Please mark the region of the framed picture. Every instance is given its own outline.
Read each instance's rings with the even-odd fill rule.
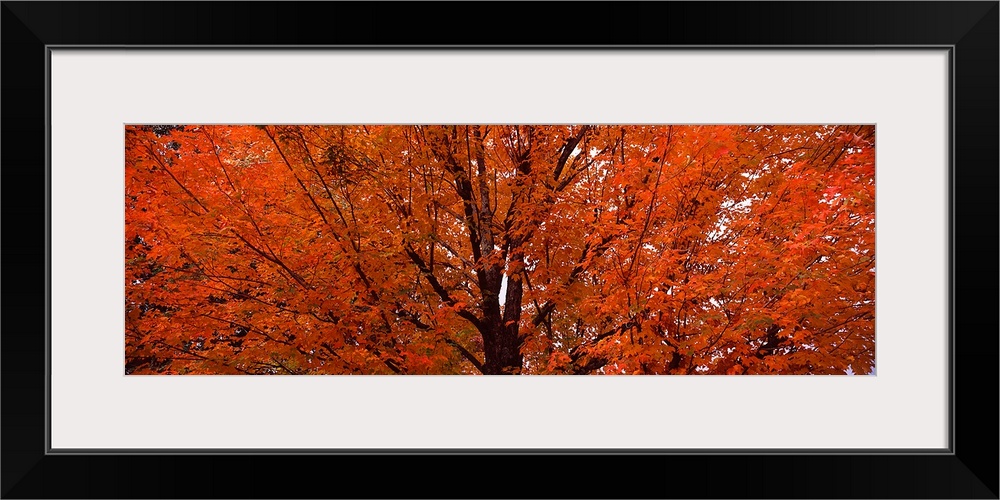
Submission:
[[[174,3],[4,2],[4,162],[8,176],[8,261],[32,271],[8,298],[3,355],[3,497],[605,496],[997,498],[996,316],[975,311],[996,305],[998,2],[760,3],[554,4],[551,12],[534,4]],[[549,215],[516,218],[515,199],[545,203],[527,184],[559,189],[517,162],[526,143],[575,185]],[[657,262],[696,252],[683,238],[704,244],[696,287]],[[711,174],[683,175],[683,162],[720,168],[712,199],[691,188]],[[785,286],[761,287],[742,266],[762,259]],[[527,234],[545,234],[557,264],[531,275],[545,245],[522,242]],[[774,237],[737,238],[729,227],[766,221]],[[697,306],[701,323],[663,319],[663,310]],[[454,10],[459,4],[475,35],[452,40]],[[507,225],[483,225],[491,200],[507,207]],[[636,268],[651,282],[640,304],[629,297]],[[455,215],[450,226],[429,215],[409,229],[413,208]],[[534,470],[556,479],[534,490],[521,479]],[[764,183],[780,197],[736,198]],[[494,250],[503,257],[491,279],[481,268]],[[808,252],[839,242],[841,260]],[[504,227],[494,248],[471,235],[491,233]],[[327,222],[341,205],[364,214]],[[341,333],[309,340],[315,324]],[[265,284],[265,291],[228,289],[238,282]],[[730,290],[735,274],[757,295]],[[388,337],[376,332],[392,321],[405,325]],[[425,175],[416,196],[404,176]],[[328,479],[303,474],[318,466],[333,471]],[[566,221],[578,229],[555,232],[542,227]],[[319,202],[301,179],[316,175]],[[433,178],[446,180],[450,199],[438,194]],[[504,352],[504,334],[524,342]],[[510,24],[529,37],[512,44]],[[309,282],[320,275],[331,285],[319,290]],[[569,292],[583,275],[591,288]],[[606,274],[587,267],[603,258]]]

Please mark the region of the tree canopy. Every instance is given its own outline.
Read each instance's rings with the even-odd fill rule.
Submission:
[[[875,351],[875,132],[873,126],[472,125],[241,126],[163,125],[125,127],[126,373],[279,374],[813,374],[871,373]]]

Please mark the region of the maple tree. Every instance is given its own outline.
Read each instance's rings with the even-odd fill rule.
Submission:
[[[125,283],[126,373],[311,374],[814,374],[871,373],[874,365],[875,221],[874,126],[798,126],[506,125],[210,126],[126,126]]]

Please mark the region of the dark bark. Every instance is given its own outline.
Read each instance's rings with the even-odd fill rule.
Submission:
[[[486,176],[485,161],[483,153],[483,135],[477,126],[473,132],[475,143],[475,152],[478,169],[481,207],[479,220],[482,250],[481,255],[494,257],[483,262],[477,270],[481,286],[485,321],[489,325],[490,333],[484,336],[485,361],[482,370],[484,374],[519,374],[523,366],[523,357],[520,351],[522,341],[519,335],[519,325],[522,297],[522,288],[520,277],[512,272],[517,263],[512,261],[509,265],[511,273],[508,277],[503,312],[500,307],[499,294],[503,284],[505,263],[509,255],[508,251],[511,247],[510,226],[504,228],[507,233],[503,249],[497,250],[494,228],[494,210],[490,203],[490,191]],[[526,152],[524,159],[526,164],[528,156]],[[502,253],[496,259],[498,251]]]

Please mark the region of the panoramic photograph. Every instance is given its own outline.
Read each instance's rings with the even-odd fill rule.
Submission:
[[[806,125],[463,124],[407,125],[146,125],[125,125],[125,271],[124,372],[131,375],[875,375],[875,125]]]

